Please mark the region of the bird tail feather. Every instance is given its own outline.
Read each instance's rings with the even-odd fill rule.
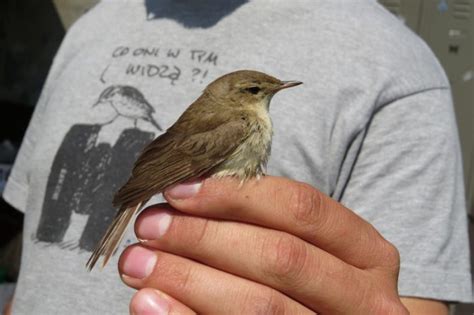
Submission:
[[[137,213],[143,203],[140,203],[135,206],[125,208],[121,208],[112,222],[104,235],[94,250],[92,254],[86,264],[89,271],[91,271],[98,260],[101,256],[105,256],[102,264],[102,268],[106,265],[110,258],[114,253],[123,237],[126,229],[133,216]]]

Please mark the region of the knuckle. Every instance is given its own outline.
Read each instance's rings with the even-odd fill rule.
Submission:
[[[190,285],[189,285],[191,277],[193,272],[191,267],[189,266],[183,270],[179,271],[176,272],[175,283],[177,289],[181,292],[188,292],[189,290]]]
[[[366,229],[364,233],[362,230],[360,234],[361,236],[359,242],[367,244],[367,263],[362,267],[365,269],[376,269],[398,273],[400,266],[400,254],[396,246],[387,240],[373,227],[372,228]]]
[[[396,287],[392,287],[392,285],[385,282],[386,281],[381,281],[380,277],[371,275],[369,281],[361,282],[354,292],[355,293],[354,298],[357,302],[355,305],[354,313],[361,314],[375,314],[398,315],[408,315],[408,312],[399,298]]]
[[[242,314],[263,314],[287,314],[287,308],[283,296],[276,291],[271,289],[267,289],[262,292],[255,294],[255,292],[250,293],[245,297],[243,305],[246,305],[242,310]]]
[[[293,216],[294,220],[297,224],[302,225],[313,226],[318,220],[323,209],[324,205],[323,197],[321,193],[309,185],[303,183],[299,183],[291,189],[289,193],[290,197],[289,204],[289,213]]]
[[[408,315],[409,313],[407,309],[403,305],[398,297],[393,297],[388,294],[378,293],[380,294],[375,294],[375,296],[372,300],[370,307],[369,313],[377,314],[398,315]]]
[[[192,285],[192,280],[194,276],[195,271],[191,264],[184,262],[173,261],[169,261],[163,262],[163,258],[159,268],[160,272],[156,278],[152,279],[151,287],[156,287],[158,288],[164,285],[167,286],[172,286],[176,292],[181,292],[186,295],[191,294],[193,290]]]
[[[275,237],[270,237],[265,241],[263,243],[262,259],[264,268],[264,273],[268,276],[277,281],[286,285],[295,284],[302,278],[302,274],[308,257],[308,250],[304,242],[286,233],[282,233],[282,235]]]
[[[188,222],[193,225],[186,228],[189,231],[193,231],[192,235],[189,239],[185,240],[188,241],[191,248],[201,248],[209,238],[209,234],[212,233],[210,224],[208,219],[193,219]]]
[[[400,254],[396,246],[395,246],[391,243],[383,239],[382,244],[382,248],[381,252],[383,260],[383,264],[391,269],[398,271],[400,266]]]

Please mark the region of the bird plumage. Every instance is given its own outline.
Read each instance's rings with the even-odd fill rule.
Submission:
[[[235,176],[243,180],[261,175],[270,154],[272,128],[268,110],[269,103],[274,93],[281,89],[299,84],[299,82],[286,83],[260,72],[244,70],[231,73],[219,78],[210,84],[201,95],[166,132],[151,142],[143,151],[135,163],[129,180],[119,189],[114,198],[113,203],[119,210],[114,220],[87,263],[90,270],[101,255],[105,256],[104,265],[113,253],[134,213],[153,196],[178,183],[185,182],[203,176]]]

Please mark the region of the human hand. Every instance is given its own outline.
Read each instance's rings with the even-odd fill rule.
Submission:
[[[144,210],[136,220],[135,231],[142,243],[128,247],[120,257],[119,270],[123,280],[127,285],[140,290],[132,299],[130,306],[133,314],[156,314],[156,306],[164,313],[203,313],[226,314],[280,313],[299,314],[313,313],[332,314],[408,314],[397,293],[397,282],[399,267],[399,254],[395,247],[387,241],[368,223],[351,211],[309,185],[281,178],[267,176],[258,181],[249,181],[239,188],[239,182],[233,179],[208,179],[201,183],[180,185],[164,193],[169,205],[157,205]]]

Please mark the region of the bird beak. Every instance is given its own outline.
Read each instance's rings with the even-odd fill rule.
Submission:
[[[280,90],[296,86],[301,84],[304,82],[296,81],[281,81],[281,85],[280,86],[276,88],[275,92],[280,91]]]

